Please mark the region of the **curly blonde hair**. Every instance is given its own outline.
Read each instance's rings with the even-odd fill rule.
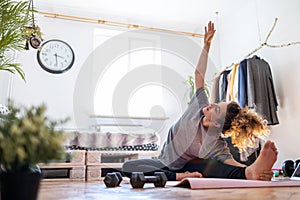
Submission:
[[[237,108],[235,104],[235,117],[234,117],[229,121],[230,125],[230,126],[226,125],[228,126],[224,129],[223,127],[223,133],[225,137],[230,137],[231,135],[232,144],[236,147],[238,148],[240,153],[244,151],[246,151],[247,147],[254,147],[256,138],[265,139],[266,137],[270,132],[270,131],[267,126],[267,120],[264,119],[259,116],[253,109],[245,108]]]

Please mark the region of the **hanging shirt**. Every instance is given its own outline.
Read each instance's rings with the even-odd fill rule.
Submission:
[[[238,84],[238,101],[239,105],[243,108],[247,105],[247,61],[245,58],[240,64],[238,70],[239,75]]]
[[[231,71],[232,70],[226,70],[223,72],[222,87],[221,101],[224,100],[226,100],[227,89],[228,85],[228,81],[227,77]]]
[[[219,86],[218,90],[219,94],[219,98],[217,102],[215,103],[218,103],[222,101],[222,97],[223,91],[222,82],[224,74],[222,73],[220,76],[219,82]]]
[[[239,85],[236,83],[239,83],[235,80],[237,80],[236,78],[238,77],[236,71],[237,73],[237,67],[240,65],[238,64],[234,64],[231,75],[230,82],[230,87],[228,88],[229,94],[229,101],[237,101],[237,97],[236,99],[237,95],[235,93],[235,85]]]
[[[275,125],[280,123],[277,116],[277,108],[278,104],[274,87],[272,74],[271,69],[268,63],[264,60],[256,56],[252,58],[247,59],[247,97],[248,106],[255,109],[255,111],[268,121],[268,125]]]
[[[231,71],[227,76],[227,81],[228,85],[227,83],[226,97],[226,101],[230,101],[230,93],[231,83],[232,73],[232,69]]]
[[[217,103],[221,100],[218,99],[220,99],[219,94],[219,85],[220,75],[218,76],[214,79],[212,88],[211,97],[211,102],[213,103]]]

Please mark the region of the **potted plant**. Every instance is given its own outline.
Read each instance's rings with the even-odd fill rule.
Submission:
[[[37,44],[37,37],[41,38],[41,33],[39,27],[34,24],[33,7],[33,0],[27,1],[1,0],[0,3],[0,60],[0,70],[4,70],[13,73],[18,73],[24,81],[25,79],[25,75],[21,67],[20,63],[16,63],[14,60],[13,52],[17,51],[21,51],[25,50],[28,41],[33,44]]]
[[[53,121],[48,118],[45,113],[46,109],[45,105],[26,107],[22,106],[18,107],[10,103],[8,107],[8,113],[0,113],[0,156],[1,170],[0,174],[1,186],[1,200],[12,199],[36,199],[40,181],[42,176],[37,164],[42,162],[46,163],[52,160],[60,160],[65,154],[65,150],[62,144],[63,140],[63,135],[61,131],[56,130],[57,125],[65,122],[65,120],[58,121]]]
[[[42,34],[39,26],[35,25],[33,20],[33,24],[30,26],[23,26],[21,30],[22,30],[23,34],[23,38],[26,40],[25,49],[28,50],[29,50],[29,43],[32,48],[37,49],[39,48],[43,40],[42,38]]]
[[[189,99],[191,100],[194,95],[195,91],[195,87],[194,83],[195,79],[194,81],[194,76],[189,75],[187,81],[186,79],[186,84],[190,85],[189,86]],[[210,97],[210,92],[207,84],[206,82],[204,88],[206,93],[209,99]]]
[[[29,25],[22,26],[21,29],[23,36],[23,37],[26,41],[25,48],[27,50],[29,50],[29,43],[32,48],[37,49],[39,48],[43,40],[42,38],[42,34],[39,25],[38,27],[35,23],[34,11],[35,12],[33,4],[33,0],[29,0],[28,5],[29,3],[28,8],[32,9],[31,10],[27,10],[31,13],[31,24]]]

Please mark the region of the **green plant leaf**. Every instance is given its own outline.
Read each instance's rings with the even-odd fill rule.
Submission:
[[[189,95],[190,101],[193,97],[195,92],[195,83],[194,76],[189,75],[186,81],[186,82],[189,86],[190,88]],[[207,83],[205,83],[204,88],[206,93],[208,97],[209,99],[210,97],[210,92],[209,87]]]
[[[23,169],[29,166],[33,166],[41,162],[47,162],[51,160],[61,160],[65,154],[65,150],[62,144],[64,137],[62,132],[55,129],[59,122],[50,120],[46,115],[46,109],[45,105],[26,107],[17,107],[11,102],[8,107],[10,112],[7,114],[0,114],[0,162],[7,170],[16,171]]]
[[[11,59],[7,52],[10,51],[14,52],[15,51],[24,51],[25,43],[25,39],[22,27],[27,26],[32,23],[33,19],[32,16],[32,12],[36,12],[29,5],[29,1],[21,1],[5,0],[1,0],[0,3],[0,63],[0,70],[5,70],[11,73],[17,73],[25,81],[25,75],[22,69],[20,64],[15,63],[14,59]]]

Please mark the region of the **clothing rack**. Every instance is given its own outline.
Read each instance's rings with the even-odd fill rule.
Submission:
[[[248,58],[255,54],[255,53],[265,46],[271,48],[280,48],[289,46],[296,45],[300,44],[300,42],[292,42],[284,44],[276,45],[268,44],[268,40],[274,29],[277,23],[278,19],[279,18],[275,18],[275,19],[274,23],[272,27],[267,35],[267,36],[263,43],[255,49],[246,55],[243,59],[228,66],[223,70],[220,72],[222,73],[226,70],[230,69],[232,67],[236,64],[238,64],[243,60]]]

